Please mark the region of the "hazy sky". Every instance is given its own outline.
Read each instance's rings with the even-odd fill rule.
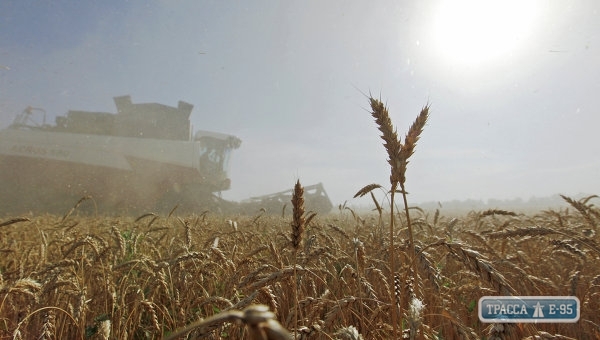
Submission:
[[[112,97],[130,94],[134,102],[155,102],[176,106],[179,99],[195,104],[191,119],[195,128],[232,134],[242,138],[242,146],[233,155],[230,172],[233,188],[223,196],[236,200],[291,188],[297,178],[305,185],[323,182],[334,204],[361,203],[351,197],[363,186],[371,183],[390,184],[386,156],[363,91],[382,98],[388,105],[394,123],[403,136],[423,105],[431,103],[430,118],[407,171],[407,188],[411,202],[543,196],[558,193],[573,195],[580,193],[600,194],[600,145],[597,132],[600,127],[600,1],[500,1],[501,5],[482,6],[480,1],[166,1],[47,1],[5,0],[0,2],[0,124],[3,128],[27,105],[46,108],[51,119],[71,109],[116,112]]]

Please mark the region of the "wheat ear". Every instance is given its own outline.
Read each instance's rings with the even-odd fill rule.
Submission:
[[[295,252],[296,252],[300,249],[302,241],[302,235],[304,231],[305,222],[304,215],[304,189],[298,180],[295,185],[291,202],[293,206],[292,236],[292,245]]]

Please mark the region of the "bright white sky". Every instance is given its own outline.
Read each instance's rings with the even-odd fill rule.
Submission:
[[[236,200],[288,189],[298,179],[306,185],[323,182],[334,204],[360,202],[351,198],[363,186],[374,182],[388,186],[389,171],[379,133],[368,111],[368,102],[361,92],[370,92],[386,101],[399,133],[403,135],[424,104],[431,103],[431,117],[409,166],[407,184],[411,202],[543,196],[559,193],[574,195],[581,193],[600,194],[600,145],[596,133],[600,125],[600,2],[593,0],[571,1],[366,1],[313,1],[291,2],[267,1],[37,1],[7,0],[0,2],[0,126],[8,125],[15,114],[29,105],[46,108],[50,116],[63,115],[70,109],[115,112],[112,96],[130,94],[134,102],[156,102],[176,106],[179,99],[196,105],[191,117],[196,128],[233,134],[244,140],[231,162],[232,189],[223,196]]]

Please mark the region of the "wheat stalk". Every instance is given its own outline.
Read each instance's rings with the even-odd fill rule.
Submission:
[[[22,218],[14,218],[0,223],[0,227],[2,227],[14,224],[16,223],[30,221],[30,219],[28,218],[24,218],[24,217]]]
[[[293,262],[294,281],[293,285],[295,308],[295,318],[294,337],[296,337],[299,324],[298,318],[299,310],[298,285],[297,267],[298,253],[301,247],[305,225],[304,210],[304,189],[298,180],[295,184],[291,201],[293,209],[292,232]]]
[[[371,113],[381,133],[381,137],[388,155],[388,162],[391,171],[390,178],[390,243],[389,247],[390,265],[390,281],[393,282],[395,273],[394,238],[394,217],[395,195],[399,186],[403,199],[404,207],[408,228],[412,275],[416,275],[416,253],[413,232],[409,212],[407,197],[407,193],[405,189],[406,171],[409,159],[413,154],[417,143],[428,119],[429,113],[429,107],[425,106],[411,126],[402,144],[395,129],[392,124],[387,107],[379,100],[375,99],[371,96],[369,100],[371,108]],[[392,316],[393,336],[397,339],[397,314],[395,302],[392,302]],[[377,187],[375,185],[369,185],[360,190],[355,196],[361,196]],[[390,286],[390,290],[392,297],[394,287]]]
[[[91,200],[94,202],[94,206],[96,204],[92,196],[85,196],[81,198],[76,202],[76,203],[63,217],[61,222],[63,222],[72,215],[75,210],[86,200]]]

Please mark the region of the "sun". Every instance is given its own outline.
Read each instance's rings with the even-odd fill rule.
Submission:
[[[448,63],[460,66],[478,67],[495,62],[500,59],[511,56],[519,51],[533,33],[539,8],[534,0],[505,0],[501,1],[493,0],[449,0],[441,2],[433,17],[433,43],[436,56]]]

